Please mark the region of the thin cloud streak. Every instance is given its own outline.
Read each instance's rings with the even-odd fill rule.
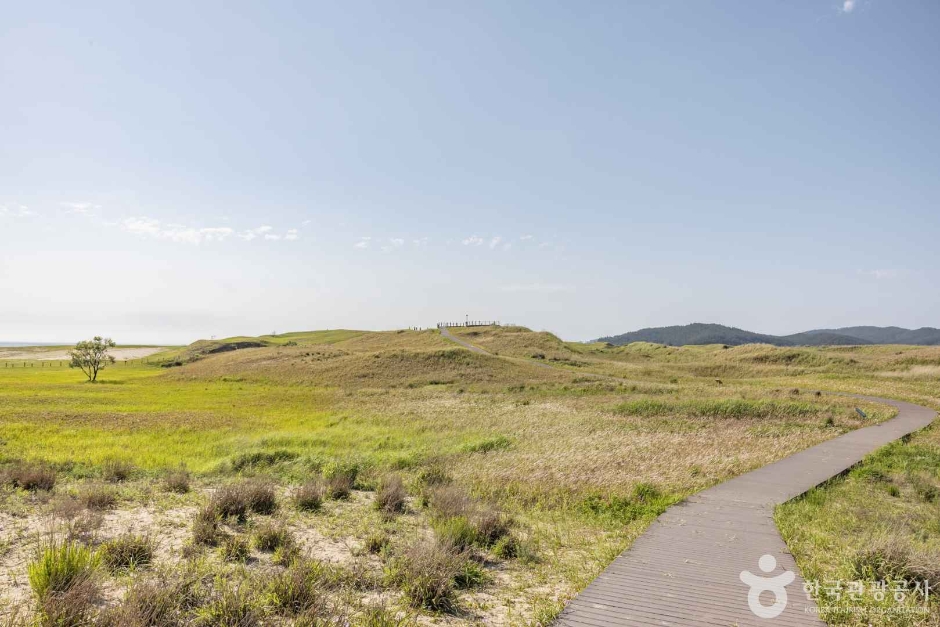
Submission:
[[[513,284],[504,286],[500,288],[502,292],[517,293],[543,293],[547,294],[565,292],[571,292],[575,291],[575,286],[564,284],[531,283],[533,284]]]
[[[295,229],[288,230],[286,235],[282,235],[273,233],[273,227],[266,225],[237,232],[231,227],[203,227],[199,228],[173,223],[164,225],[160,220],[144,216],[127,218],[120,223],[120,227],[126,232],[139,236],[149,237],[155,239],[198,245],[204,242],[222,242],[233,236],[244,241],[250,241],[259,238],[269,241],[278,241],[283,239],[294,240],[299,239],[299,232]]]
[[[4,205],[0,205],[0,217],[9,217],[13,218],[30,217],[38,215],[37,213],[31,210],[26,205],[17,205],[12,207]]]

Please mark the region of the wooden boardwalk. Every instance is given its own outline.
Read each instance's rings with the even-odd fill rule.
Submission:
[[[794,498],[856,464],[869,452],[930,424],[937,414],[933,410],[904,402],[867,397],[860,398],[897,407],[899,415],[885,423],[853,431],[699,493],[664,512],[642,536],[567,606],[555,623],[556,627],[591,627],[645,625],[670,626],[825,625],[816,615],[816,605],[804,595],[802,577],[775,525],[773,517],[774,506]],[[786,586],[787,606],[775,618],[761,618],[749,609],[748,594],[751,587],[740,580],[741,572],[746,570],[760,577],[775,577],[789,570],[796,578]],[[758,564],[763,555],[774,556],[776,567],[765,572]],[[769,591],[759,597],[764,606],[771,606],[775,599]]]

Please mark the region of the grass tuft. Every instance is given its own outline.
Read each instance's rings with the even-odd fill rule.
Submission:
[[[390,562],[388,572],[389,580],[400,588],[408,601],[413,607],[439,611],[453,611],[456,607],[455,592],[456,588],[455,579],[463,568],[466,558],[452,547],[440,542],[421,541],[409,546]]]
[[[207,505],[199,510],[195,516],[192,529],[193,541],[196,545],[214,546],[220,541],[221,537],[220,520],[218,510],[210,505]]]
[[[278,613],[294,616],[302,614],[323,614],[323,610],[327,604],[328,598],[321,584],[323,579],[321,566],[316,562],[301,560],[297,560],[283,572],[271,578],[267,585],[267,594],[269,605]]]
[[[79,499],[87,509],[101,511],[113,508],[117,502],[118,498],[117,491],[112,487],[101,484],[92,484],[85,487],[79,494]]]
[[[133,464],[129,461],[121,459],[106,459],[102,465],[102,477],[105,481],[113,483],[123,482],[129,479],[134,472],[135,468]]]
[[[29,491],[51,491],[56,484],[56,471],[50,466],[39,463],[28,463],[16,462],[0,472],[0,483],[5,483]]]
[[[190,483],[190,473],[184,468],[168,471],[164,476],[162,484],[165,491],[180,494],[184,494],[189,492],[191,488]]]
[[[238,535],[224,536],[219,546],[219,554],[221,559],[226,562],[246,563],[250,557],[250,542],[245,538]]]
[[[99,553],[104,564],[113,570],[122,569],[134,569],[151,563],[155,552],[155,541],[149,536],[126,533],[102,544]]]
[[[207,627],[255,627],[262,624],[263,616],[262,605],[252,591],[252,584],[247,581],[233,583],[222,581],[212,592],[205,604],[195,610],[196,619],[195,624]]]
[[[386,516],[392,516],[404,512],[406,508],[406,502],[408,494],[400,475],[396,474],[392,474],[385,477],[381,483],[375,497],[375,507]]]
[[[253,544],[259,551],[272,552],[283,546],[295,543],[293,534],[290,531],[283,523],[264,523],[255,530],[253,534]]]
[[[324,483],[319,479],[306,482],[296,489],[293,495],[294,502],[296,507],[301,510],[310,512],[319,510],[322,505],[323,500],[326,490]]]
[[[61,542],[51,541],[39,548],[36,558],[28,566],[28,579],[34,594],[41,600],[49,595],[66,593],[73,587],[91,579],[96,571],[99,563],[99,556],[88,547],[74,542]]]
[[[853,571],[857,577],[869,581],[896,581],[903,580],[912,585],[916,584],[922,586],[927,582],[940,582],[940,552],[934,551],[924,548],[916,548],[906,541],[890,536],[878,540],[857,552],[852,562]]]

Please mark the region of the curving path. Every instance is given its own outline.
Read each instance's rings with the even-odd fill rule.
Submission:
[[[936,416],[935,410],[901,401],[861,396],[857,398],[896,407],[899,415],[881,424],[855,430],[703,491],[668,509],[623,553],[568,605],[554,624],[558,627],[657,626],[781,626],[826,625],[816,615],[816,606],[803,592],[803,579],[773,520],[774,507],[798,496],[855,465],[874,450],[930,424]],[[789,570],[795,579],[786,586],[787,604],[776,618],[761,618],[749,609],[748,594],[751,587],[741,581],[741,572],[746,570],[760,577],[776,577]],[[774,569],[763,572],[758,562],[763,555],[774,556]],[[442,335],[472,349],[484,352],[442,330]],[[773,605],[774,597],[768,592],[759,598],[765,606]]]
[[[446,327],[440,327],[440,334],[447,339],[456,343],[473,352],[490,355],[487,351],[453,335]]]

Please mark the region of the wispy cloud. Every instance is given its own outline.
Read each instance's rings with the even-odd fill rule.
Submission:
[[[415,246],[419,247],[424,246],[429,242],[429,238],[427,237],[423,237],[412,240],[412,244]]]
[[[226,227],[212,227],[198,228],[177,224],[170,224],[164,225],[158,220],[147,217],[134,217],[125,219],[121,224],[124,230],[133,234],[184,243],[197,244],[204,242],[221,241],[226,239],[234,233],[233,229]]]
[[[15,206],[0,205],[0,217],[7,217],[14,218],[29,217],[37,215],[34,211],[30,210],[27,206],[23,205],[13,205]]]
[[[357,249],[365,249],[369,248],[372,239],[369,235],[364,237],[360,237],[359,241],[352,246]]]
[[[502,237],[500,236],[494,236],[490,241],[489,245],[490,249],[495,249],[502,241]]]
[[[844,0],[842,6],[842,13],[851,13],[855,9],[856,5],[856,0]]]
[[[519,239],[522,241],[527,241],[533,239],[533,235],[529,234],[521,235]]]
[[[299,239],[299,233],[298,229],[288,229],[287,233],[285,234],[284,239],[288,241],[294,241]]]
[[[503,286],[500,290],[504,292],[521,293],[548,293],[571,292],[575,289],[573,285],[546,283],[533,283],[531,284],[514,284]]]
[[[389,252],[396,249],[400,248],[405,244],[405,240],[401,238],[389,238],[386,244],[381,247],[381,251],[385,252]]]
[[[246,241],[250,241],[262,236],[274,230],[272,226],[267,225],[263,225],[252,229],[244,230],[238,233],[237,237]]]
[[[872,270],[859,270],[859,274],[873,278],[877,280],[896,278],[899,274],[897,270],[889,269],[874,269]]]
[[[479,246],[484,242],[483,238],[475,235],[473,235],[461,241],[464,246]]]
[[[89,202],[61,202],[59,205],[66,209],[66,213],[79,215],[87,217],[93,216],[97,210],[101,208],[100,206]]]

